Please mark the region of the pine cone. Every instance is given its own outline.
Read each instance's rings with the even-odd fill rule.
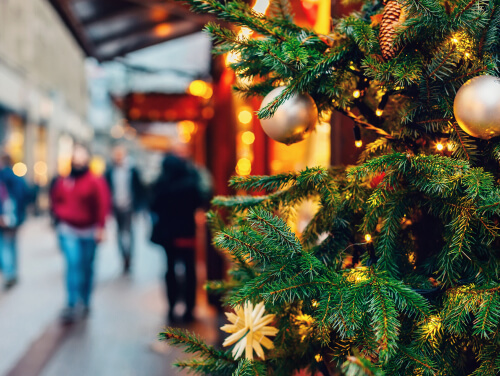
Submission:
[[[385,6],[380,28],[379,35],[379,41],[384,59],[389,60],[395,57],[397,51],[393,44],[395,37],[395,30],[396,26],[402,22],[403,14],[401,7],[396,0],[389,0]]]

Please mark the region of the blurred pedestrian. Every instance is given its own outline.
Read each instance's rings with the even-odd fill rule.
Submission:
[[[67,305],[62,313],[61,318],[64,323],[71,323],[78,317],[78,307],[83,307],[82,313],[86,316],[90,310],[91,296],[93,285],[93,272],[96,247],[99,242],[103,240],[105,221],[110,209],[110,193],[104,178],[96,176],[89,171],[90,153],[88,149],[81,145],[75,145],[73,149],[71,171],[68,177],[60,177],[54,182],[51,192],[51,207],[57,223],[56,227],[61,248],[66,261],[66,273]]]
[[[130,270],[133,252],[133,228],[132,224],[134,215],[141,207],[144,197],[144,189],[137,169],[132,164],[128,157],[126,148],[122,145],[118,145],[113,148],[112,153],[112,164],[108,168],[105,175],[112,194],[112,206],[117,225],[117,239],[123,262],[123,270],[124,274],[128,274]]]
[[[9,289],[17,283],[18,279],[17,233],[20,225],[24,222],[26,214],[26,209],[29,199],[29,191],[24,179],[14,174],[12,167],[13,163],[11,157],[7,154],[3,154],[0,159],[0,264],[2,269],[4,280],[4,289]]]
[[[163,161],[161,174],[155,183],[153,189],[153,197],[151,208],[153,216],[153,230],[151,240],[164,248],[167,256],[167,271],[165,277],[166,288],[169,305],[168,319],[171,323],[175,321],[174,308],[179,299],[180,292],[183,291],[186,310],[182,318],[184,322],[194,321],[193,312],[195,304],[196,290],[195,255],[196,233],[195,212],[203,203],[202,193],[200,189],[199,175],[193,165],[186,159],[169,153]],[[182,280],[176,275],[175,268],[176,262],[184,265],[185,275]]]

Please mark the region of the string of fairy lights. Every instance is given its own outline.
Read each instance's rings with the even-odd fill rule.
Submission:
[[[470,59],[471,57],[469,50],[473,47],[470,41],[468,41],[466,37],[460,33],[456,33],[451,36],[449,43],[451,44],[452,48],[462,53],[465,59]],[[442,153],[447,152],[452,152],[456,146],[453,141],[437,140],[434,145],[436,151]],[[354,118],[355,124],[353,129],[354,137],[354,141],[356,148],[361,148],[363,144],[360,127],[359,123]],[[388,101],[390,93],[385,93],[382,97],[375,111],[375,115],[378,117],[382,117],[384,113],[384,109]],[[355,89],[352,93],[352,97],[356,100],[362,99],[365,90]],[[353,64],[351,64],[351,70],[356,70]],[[364,82],[367,80],[365,77]]]
[[[235,172],[241,176],[249,176],[252,170],[253,154],[253,147],[255,140],[255,135],[251,128],[254,119],[254,115],[251,108],[243,104],[239,108],[237,119],[239,127],[237,147],[237,160],[235,168]],[[264,14],[269,6],[269,0],[257,0],[252,8],[256,12]],[[226,55],[225,63],[228,66],[240,60],[240,55],[236,52],[231,52]],[[248,38],[253,34],[252,30],[246,27],[241,27],[238,33],[238,38]],[[236,77],[240,82],[245,80],[249,81],[249,78]],[[245,83],[250,85],[250,82]]]

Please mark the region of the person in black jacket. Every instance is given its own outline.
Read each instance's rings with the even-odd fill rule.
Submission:
[[[151,210],[153,218],[153,229],[151,241],[163,247],[167,255],[167,271],[165,276],[166,288],[169,305],[169,322],[175,321],[174,308],[179,298],[179,293],[182,289],[186,307],[183,319],[186,323],[193,320],[193,310],[195,305],[196,285],[195,262],[195,236],[196,230],[195,211],[203,205],[203,196],[200,188],[199,175],[194,166],[187,160],[172,154],[167,154],[163,162],[161,174],[153,186],[153,199],[151,205]],[[184,265],[186,273],[183,280],[186,285],[182,286],[175,272],[175,266],[178,261]]]
[[[118,145],[113,148],[112,153],[112,163],[107,170],[105,176],[112,194],[112,206],[117,225],[118,239],[118,243],[123,262],[123,270],[125,274],[130,272],[133,250],[133,234],[132,227],[133,217],[136,211],[140,209],[143,201],[144,192],[143,185],[139,176],[137,169],[131,165],[127,157],[127,151],[124,146]]]

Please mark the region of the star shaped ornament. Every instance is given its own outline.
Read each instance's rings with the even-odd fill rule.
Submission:
[[[276,336],[278,329],[268,325],[275,319],[275,314],[269,314],[265,315],[265,307],[263,301],[254,307],[252,303],[246,302],[244,306],[241,306],[235,309],[236,314],[232,313],[225,313],[231,324],[224,325],[221,330],[232,334],[224,341],[223,346],[226,347],[237,343],[232,352],[234,359],[239,359],[245,350],[245,357],[250,360],[253,360],[253,350],[261,360],[265,360],[264,352],[262,346],[268,349],[273,349],[275,344],[266,336]]]

